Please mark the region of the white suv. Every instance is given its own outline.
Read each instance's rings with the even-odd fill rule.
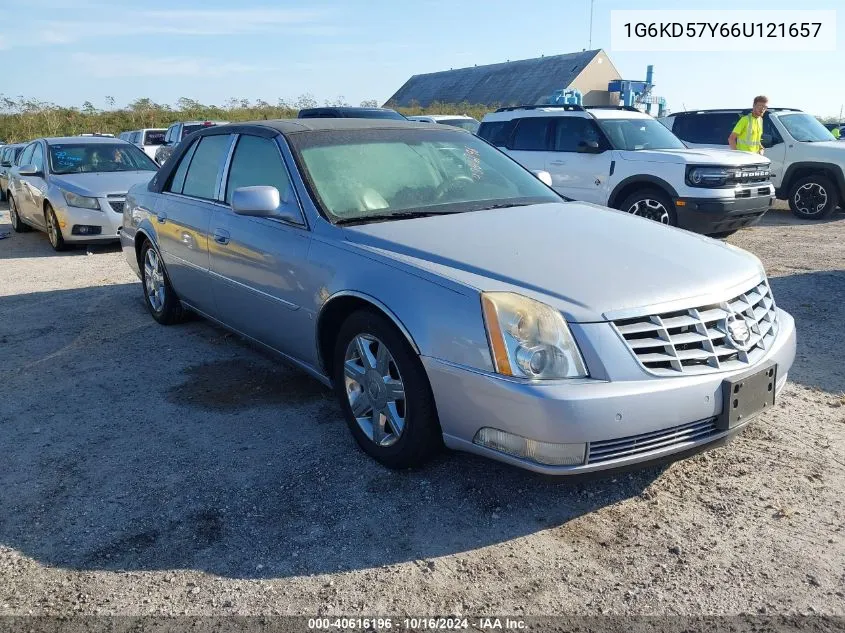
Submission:
[[[813,116],[800,110],[788,108],[772,108],[764,115],[762,141],[765,155],[771,160],[772,181],[778,198],[788,200],[791,210],[796,216],[806,219],[821,219],[830,215],[845,198],[845,143],[837,141],[831,132]],[[728,147],[728,138],[738,119],[748,113],[748,109],[722,109],[675,113],[660,120],[663,124],[691,147]]]
[[[483,117],[478,135],[503,151],[532,171],[547,171],[551,176],[553,189],[568,199],[595,203],[703,234],[722,237],[758,222],[773,203],[774,187],[770,183],[768,158],[729,150],[690,149],[653,117],[629,107],[560,106],[522,106],[500,109]]]

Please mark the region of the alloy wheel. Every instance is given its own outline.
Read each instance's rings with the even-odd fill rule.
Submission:
[[[804,214],[809,216],[821,213],[825,208],[828,202],[828,195],[826,190],[818,183],[808,182],[797,189],[794,195],[794,199],[795,207]]]
[[[386,345],[376,337],[369,334],[359,334],[350,341],[346,350],[344,362],[344,375],[347,398],[353,414],[360,428],[369,439],[376,444],[384,447],[393,445],[399,440],[405,428],[406,405],[404,385],[395,360]]]
[[[50,242],[53,247],[57,247],[58,243],[58,228],[52,211],[48,210],[45,212],[48,230],[48,235]]]
[[[19,228],[19,220],[14,200],[12,197],[9,197],[10,220],[13,228],[16,232]]]
[[[157,253],[153,248],[149,248],[146,253],[144,264],[144,282],[147,298],[154,311],[158,313],[163,309],[165,300],[165,281],[160,259]]]
[[[644,198],[635,202],[627,210],[628,213],[665,224],[670,224],[670,215],[667,209],[660,201],[648,198]]]

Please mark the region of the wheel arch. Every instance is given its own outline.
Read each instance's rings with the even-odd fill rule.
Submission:
[[[322,305],[316,319],[316,332],[317,352],[322,371],[331,381],[333,376],[333,353],[340,325],[350,314],[359,309],[369,309],[374,310],[382,314],[392,322],[409,343],[416,354],[420,354],[420,349],[407,328],[397,315],[383,303],[370,295],[358,291],[344,290],[333,294]]]
[[[838,189],[839,199],[841,200],[845,199],[845,174],[840,166],[833,163],[810,161],[802,161],[790,165],[786,170],[781,182],[781,188],[783,195],[788,196],[792,186],[799,179],[817,174],[821,174],[830,178]]]
[[[646,188],[656,188],[662,191],[673,200],[679,197],[677,192],[674,187],[660,177],[647,174],[638,174],[640,175],[631,176],[619,182],[613,190],[608,199],[607,207],[616,208],[628,196],[635,191]]]

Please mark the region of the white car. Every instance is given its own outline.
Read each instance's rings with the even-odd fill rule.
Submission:
[[[772,183],[775,187],[777,199],[787,199],[793,214],[804,219],[821,219],[830,215],[845,198],[845,144],[838,141],[828,129],[813,116],[800,110],[788,108],[770,108],[763,117],[763,154],[771,160]],[[749,109],[721,109],[675,113],[660,120],[663,124],[691,147],[727,148],[729,137],[738,119],[748,113]]]
[[[465,115],[435,115],[421,115],[407,116],[407,120],[422,122],[435,123],[444,125],[448,125],[465,129],[476,134],[480,124],[475,118]]]
[[[166,128],[146,128],[129,132],[127,140],[142,149],[154,161],[157,149],[163,145],[166,132]]]
[[[601,107],[528,105],[500,109],[484,117],[477,134],[534,172],[544,171],[551,175],[551,187],[567,198],[609,207],[702,234],[723,237],[760,221],[773,202],[775,190],[770,181],[768,158],[745,153],[716,149],[690,149],[652,116],[627,107]]]

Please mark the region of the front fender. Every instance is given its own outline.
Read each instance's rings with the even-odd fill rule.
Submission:
[[[493,369],[482,313],[480,298],[477,291],[449,286],[398,263],[316,241],[312,246],[312,257],[323,262],[332,262],[332,274],[328,275],[326,284],[319,289],[315,299],[316,325],[319,329],[320,318],[332,303],[344,297],[353,296],[373,304],[394,321],[420,355],[488,371]]]

